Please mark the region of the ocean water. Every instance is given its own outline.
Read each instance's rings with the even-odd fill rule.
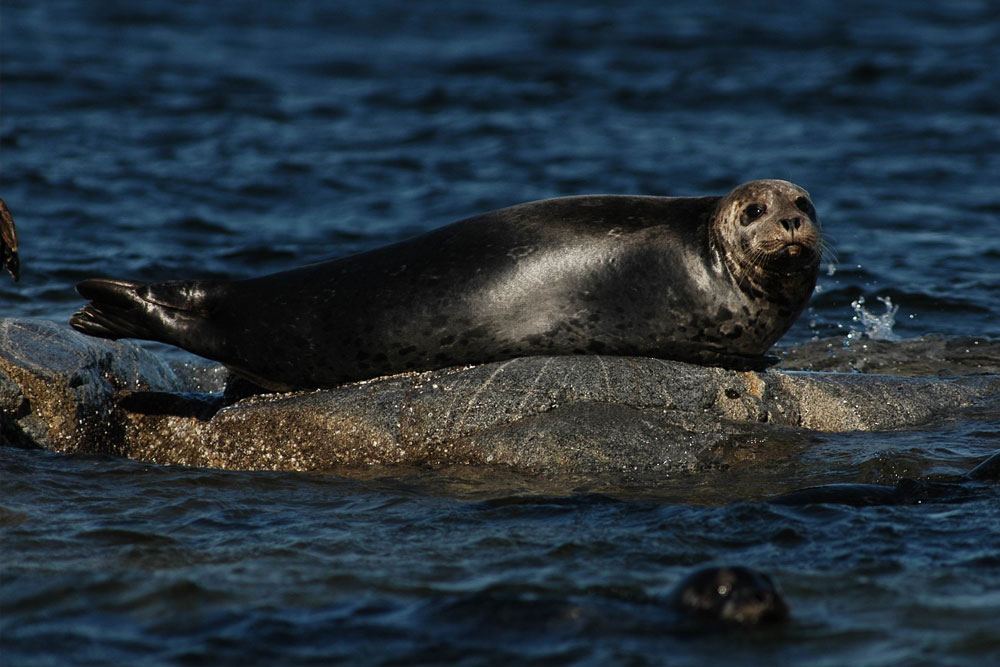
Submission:
[[[65,320],[80,304],[72,284],[93,275],[146,279],[250,276],[374,247],[486,210],[544,197],[602,192],[678,195],[720,194],[753,178],[786,178],[810,190],[830,244],[816,296],[781,346],[834,336],[861,347],[868,338],[1000,338],[1000,13],[993,2],[866,3],[849,0],[789,3],[407,2],[90,2],[5,0],[0,17],[0,193],[15,214],[21,243],[22,280],[0,279],[0,315]],[[655,488],[539,478],[500,470],[374,470],[362,475],[225,472],[156,466],[105,457],[67,455],[0,449],[0,660],[5,664],[658,664],[662,663],[977,664],[1000,661],[1000,496],[895,507],[771,506],[735,482],[728,497],[698,495],[699,480],[662,480]],[[976,419],[913,432],[833,436],[812,454],[830,456],[830,480],[894,483],[899,477],[959,473],[1000,447],[996,410]],[[674,583],[695,566],[732,562],[762,569],[778,580],[793,617],[779,629],[679,631],[661,602]]]

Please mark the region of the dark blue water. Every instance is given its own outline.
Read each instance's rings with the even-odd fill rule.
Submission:
[[[32,2],[5,0],[1,17],[0,190],[19,224],[22,282],[0,281],[0,314],[63,320],[79,305],[73,282],[100,275],[145,279],[249,276],[380,245],[485,210],[543,197],[599,192],[677,195],[720,194],[752,178],[786,178],[810,190],[833,248],[815,299],[783,344],[863,330],[852,301],[880,315],[884,296],[897,306],[893,335],[1000,336],[1000,10],[991,2],[668,3],[462,2]],[[669,486],[594,497],[586,481],[557,483],[498,471],[376,471],[359,480],[330,475],[240,473],[166,468],[106,458],[60,456],[2,449],[2,659],[4,664],[218,664],[452,662],[634,664],[718,662],[840,664],[975,664],[1000,659],[1000,508],[995,497],[965,503],[873,508],[778,508],[746,502],[737,487],[716,505],[689,504]],[[695,565],[733,561],[766,570],[780,582],[794,614],[788,627],[764,632],[677,634],[660,602],[672,584]],[[880,456],[838,455],[858,442],[847,435],[826,442],[832,475],[891,483],[893,473],[959,472],[928,460],[972,462],[1000,446],[996,418],[969,425],[864,438]]]

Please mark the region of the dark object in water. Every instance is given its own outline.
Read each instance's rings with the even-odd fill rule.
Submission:
[[[18,241],[14,221],[10,212],[4,201],[0,198],[0,263],[11,275],[15,281],[19,280],[20,267],[18,253]]]
[[[805,488],[783,494],[768,500],[772,504],[796,506],[811,504],[836,504],[857,507],[896,505],[915,505],[927,502],[960,502],[973,500],[995,494],[995,489],[984,485],[1000,482],[1000,450],[976,466],[967,473],[951,481],[929,481],[904,478],[894,485],[860,484],[831,484]]]
[[[685,577],[677,586],[671,596],[675,608],[684,615],[697,619],[744,625],[755,625],[782,621],[788,617],[788,608],[772,580],[768,575],[743,566],[704,567]]]

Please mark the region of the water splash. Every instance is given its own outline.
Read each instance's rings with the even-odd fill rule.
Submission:
[[[871,340],[897,341],[901,339],[899,335],[893,332],[898,305],[894,305],[889,297],[875,297],[886,306],[886,311],[880,315],[872,313],[864,308],[865,298],[861,296],[850,304],[855,312],[852,321],[861,325],[861,330],[852,326],[844,342],[845,347],[854,341],[866,336]]]

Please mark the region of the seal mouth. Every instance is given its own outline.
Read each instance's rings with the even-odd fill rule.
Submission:
[[[777,256],[783,260],[795,262],[805,262],[810,260],[814,253],[812,247],[803,243],[796,242],[792,242],[785,245],[782,249],[778,251]]]
[[[772,270],[789,271],[810,265],[815,259],[816,253],[810,245],[797,242],[790,242],[768,254],[766,264]]]

